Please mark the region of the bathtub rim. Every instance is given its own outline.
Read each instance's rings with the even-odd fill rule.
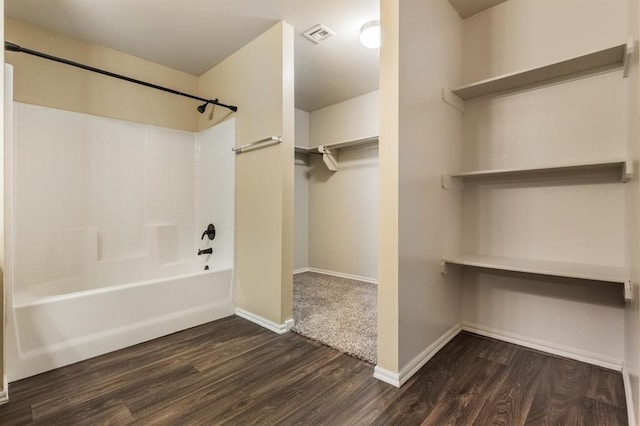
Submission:
[[[214,275],[228,275],[224,281],[230,287],[228,296],[205,304],[153,317],[146,317],[128,324],[62,342],[44,345],[40,348],[26,349],[21,347],[16,316],[18,309],[8,307],[8,325],[9,341],[7,345],[7,355],[11,365],[6,371],[5,376],[9,383],[74,363],[84,361],[111,352],[214,321],[233,315],[235,311],[234,268],[225,268],[212,271]],[[191,276],[203,276],[205,272],[197,274],[187,274]],[[113,291],[113,287],[106,288]]]
[[[16,292],[15,287],[11,296],[11,303],[10,308],[13,309],[42,305],[63,300],[67,300],[116,291],[122,291],[128,289],[150,285],[161,282],[170,281],[204,275],[208,275],[230,270],[233,272],[233,267],[229,266],[215,269],[197,271],[183,274],[158,277],[151,279],[101,287],[48,296],[41,296],[41,297],[25,295],[20,295],[21,291]],[[21,301],[18,299],[26,299],[26,301]]]

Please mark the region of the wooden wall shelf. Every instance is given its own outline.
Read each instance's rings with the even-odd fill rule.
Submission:
[[[556,82],[618,69],[624,69],[623,75],[627,77],[629,60],[633,52],[633,39],[625,43],[584,55],[540,67],[521,71],[479,81],[453,89],[449,91],[462,100],[468,100],[481,97],[501,94],[519,90],[525,90]],[[452,103],[446,99],[443,92],[443,98],[446,102]],[[460,105],[453,105],[459,109]]]
[[[331,171],[338,171],[337,164],[338,151],[341,149],[365,145],[378,144],[379,140],[379,136],[373,136],[371,137],[343,142],[324,145],[320,145],[316,147],[310,148],[295,146],[295,152],[302,154],[317,154],[323,156],[323,161],[328,169]]]
[[[571,176],[607,173],[617,174],[621,182],[625,183],[631,180],[633,176],[633,163],[628,160],[612,160],[608,161],[554,165],[544,167],[522,168],[503,169],[487,170],[464,172],[442,176],[442,187],[446,189],[460,189],[464,186],[464,182],[488,178],[498,180],[502,178],[511,180],[516,179],[538,178],[546,176],[567,177]]]
[[[443,258],[443,273],[447,274],[447,265],[449,264],[523,273],[599,281],[624,284],[628,279],[626,269],[622,267],[612,266],[553,261],[526,259],[474,254],[461,254]]]
[[[295,146],[295,152],[308,154],[310,153],[317,154],[321,154],[320,147],[323,147],[327,149],[336,150],[362,145],[374,144],[378,144],[378,136],[374,136],[365,138],[349,141],[318,146],[309,148],[297,146]]]

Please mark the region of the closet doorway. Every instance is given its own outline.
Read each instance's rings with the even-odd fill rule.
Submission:
[[[378,176],[378,90],[309,113],[296,109],[296,139],[294,208],[295,212],[294,247],[293,313],[295,324],[293,331],[373,364],[376,364],[377,324]]]

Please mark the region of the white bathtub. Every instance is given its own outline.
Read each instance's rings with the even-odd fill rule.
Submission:
[[[207,271],[202,270],[202,263],[190,265],[192,272],[161,278],[104,287],[94,285],[90,289],[80,280],[71,280],[48,283],[40,283],[14,289],[13,308],[9,310],[8,369],[8,380],[13,381],[105,353],[218,319],[233,314],[235,308],[232,287],[232,269],[222,269]]]

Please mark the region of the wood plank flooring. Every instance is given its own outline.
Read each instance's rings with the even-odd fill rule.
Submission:
[[[575,361],[554,357],[513,345],[465,333],[458,335],[399,390],[373,378],[373,366],[293,333],[277,335],[245,320],[234,316],[12,383],[9,388],[11,402],[0,407],[0,425],[201,425],[222,424],[245,425],[299,424],[320,425],[536,425],[541,424],[574,425],[627,425],[623,382],[619,373]]]

